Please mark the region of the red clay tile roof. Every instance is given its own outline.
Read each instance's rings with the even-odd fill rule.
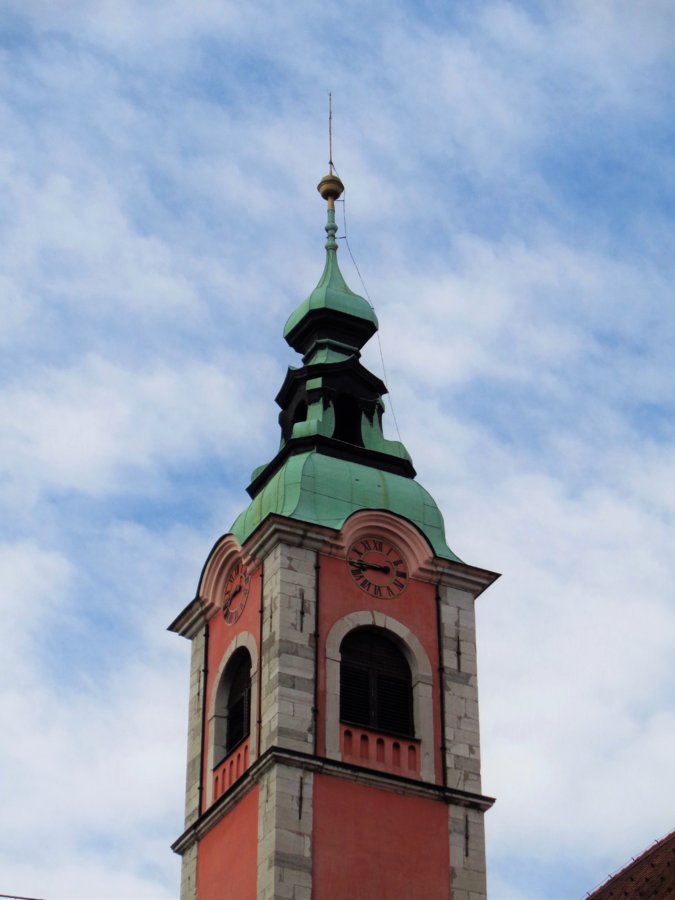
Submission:
[[[587,900],[664,900],[664,898],[675,898],[675,830],[655,844],[612,877],[604,884],[588,895]]]

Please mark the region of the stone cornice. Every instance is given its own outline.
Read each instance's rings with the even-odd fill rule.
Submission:
[[[271,747],[251,765],[238,781],[189,827],[183,833],[172,845],[174,852],[182,855],[197,841],[210,831],[230,810],[240,800],[250,791],[273,766],[281,764],[311,772],[340,778],[356,783],[409,796],[435,800],[484,812],[493,806],[495,799],[487,796],[411,779],[338,761],[277,747]]]
[[[189,639],[193,639],[206,622],[205,613],[203,603],[199,597],[195,597],[171,623],[166,629]]]
[[[500,577],[499,573],[462,563],[458,563],[435,558],[428,568],[429,572],[433,571],[439,584],[467,591],[476,598]]]
[[[336,532],[332,529],[278,515],[273,513],[267,516],[260,525],[245,542],[244,549],[252,557],[256,559],[263,559],[273,548],[279,542],[314,550],[321,550],[328,541],[334,539]]]

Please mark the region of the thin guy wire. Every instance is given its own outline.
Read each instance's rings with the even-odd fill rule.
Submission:
[[[342,201],[344,235],[337,238],[344,241],[353,264],[356,270],[370,307],[374,312],[374,307],[365,283],[350,247],[347,235],[346,214],[346,189],[343,182],[343,196]],[[377,337],[379,352],[383,374],[383,379],[386,386],[387,380],[387,376],[381,340],[378,329]],[[399,441],[402,442],[402,440],[396,416],[391,392],[389,392],[389,404]],[[339,172],[335,168],[335,173],[339,179]]]

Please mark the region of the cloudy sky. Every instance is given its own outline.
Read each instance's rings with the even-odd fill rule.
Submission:
[[[396,437],[391,407],[420,476],[445,513],[448,544],[467,562],[505,573],[479,601],[479,652],[485,792],[499,799],[486,819],[491,900],[579,898],[673,826],[675,740],[673,585],[675,581],[675,5],[668,0],[559,0],[548,2],[345,0],[341,3],[145,0],[4,0],[0,7],[0,457],[0,605],[0,892],[47,898],[176,898],[180,863],[168,848],[182,828],[189,646],[164,628],[192,597],[205,555],[243,507],[250,471],[273,456],[279,437],[273,398],[295,356],[280,337],[286,316],[315,286],[323,266],[324,208],[314,187],[327,168],[327,93],[334,92],[334,161],[348,189],[338,217],[377,311],[389,393],[388,436]],[[343,243],[340,262],[349,285],[363,291]],[[376,339],[365,363],[382,375]]]

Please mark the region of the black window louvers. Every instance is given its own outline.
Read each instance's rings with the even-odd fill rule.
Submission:
[[[412,735],[412,723],[411,719],[412,707],[410,682],[397,678],[393,678],[387,675],[379,674],[376,681],[376,692],[377,696],[376,709],[378,718],[375,726],[381,730],[406,735]]]
[[[340,718],[344,722],[404,736],[414,736],[412,708],[412,680],[410,670],[404,655],[392,641],[378,630],[365,628],[352,631],[342,642]]]
[[[249,655],[245,653],[236,665],[233,673],[228,696],[227,711],[227,731],[226,750],[228,754],[243,740],[248,736],[250,729],[250,675],[251,663]]]
[[[368,670],[343,664],[341,668],[340,687],[340,716],[342,721],[357,725],[369,722],[370,718],[370,682]]]

